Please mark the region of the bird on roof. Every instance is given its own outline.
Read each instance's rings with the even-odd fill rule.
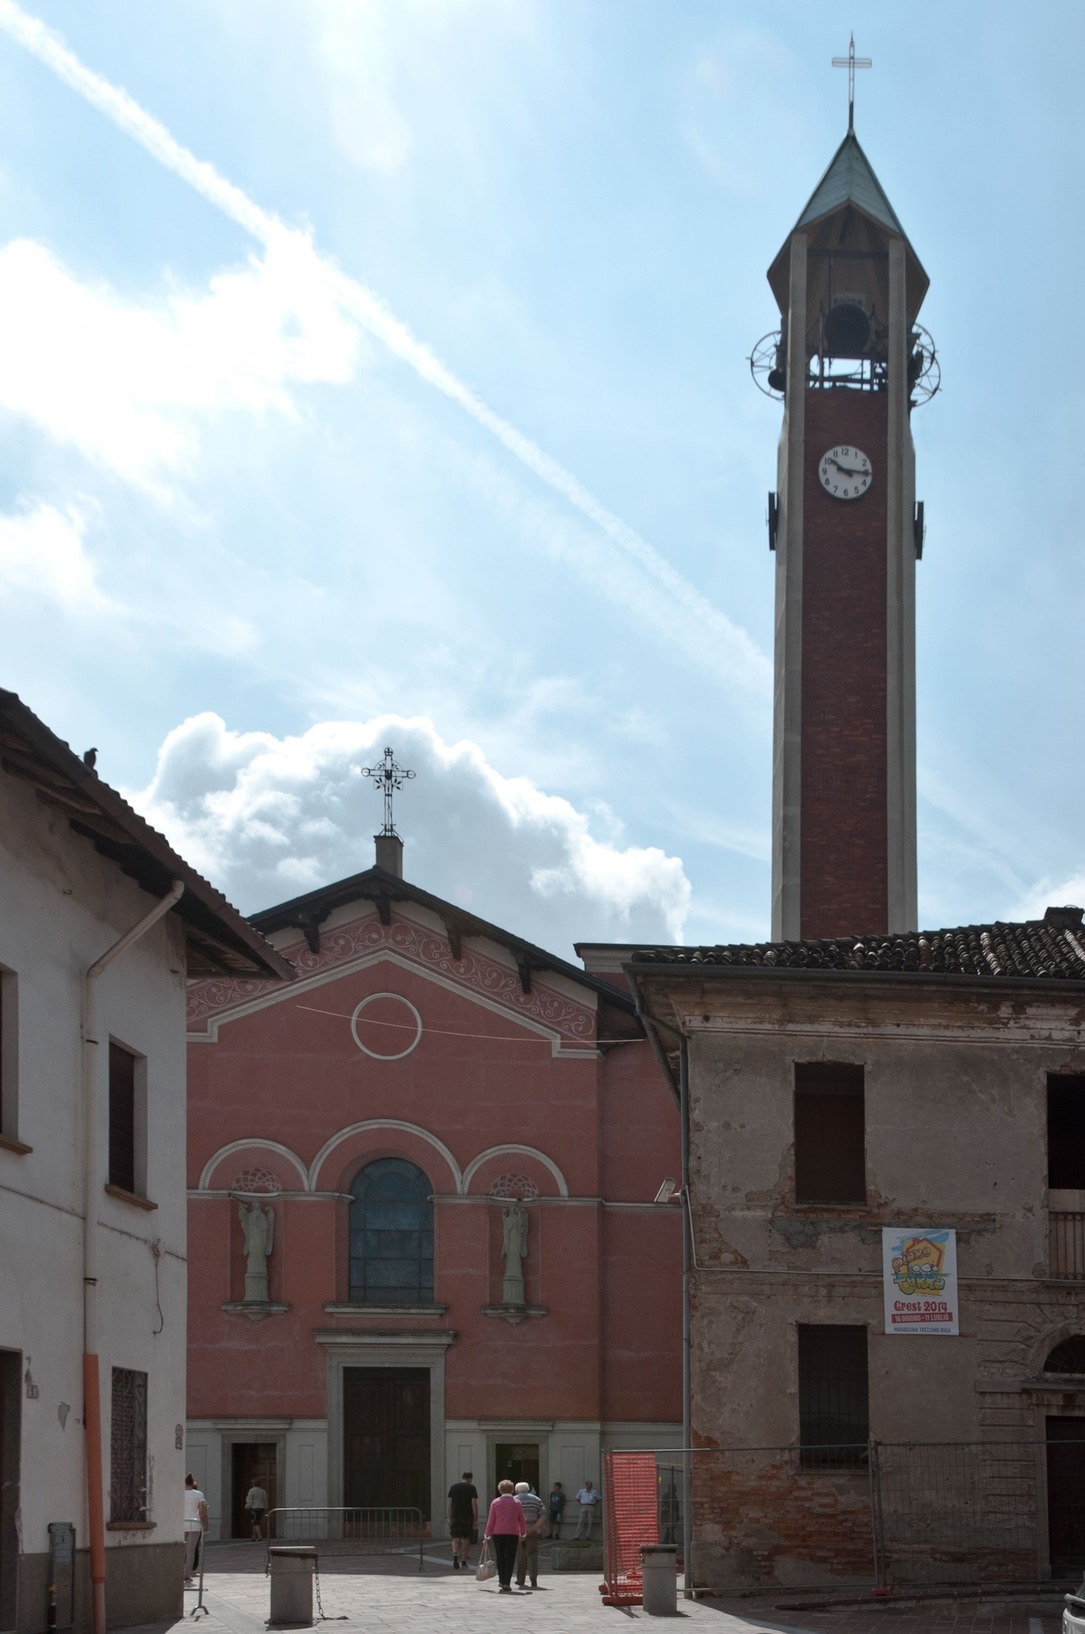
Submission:
[[[84,764],[90,769],[94,769],[97,757],[97,747],[91,747],[84,752],[82,758]]]

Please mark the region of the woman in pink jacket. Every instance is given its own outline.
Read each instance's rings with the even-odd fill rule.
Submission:
[[[493,1541],[500,1592],[511,1593],[511,1577],[515,1565],[518,1540],[526,1535],[526,1521],[523,1507],[513,1495],[515,1486],[508,1479],[498,1482],[498,1495],[490,1505],[485,1531],[485,1538]]]

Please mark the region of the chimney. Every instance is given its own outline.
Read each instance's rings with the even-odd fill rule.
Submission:
[[[1068,905],[1063,907],[1048,906],[1044,915],[1043,923],[1057,929],[1074,930],[1082,928],[1083,918],[1083,911],[1081,907]]]
[[[394,833],[381,833],[375,836],[376,866],[398,878],[403,878],[403,842],[400,836]]]

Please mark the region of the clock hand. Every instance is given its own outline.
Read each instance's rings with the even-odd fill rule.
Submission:
[[[866,471],[860,468],[849,468],[833,458],[832,463],[843,475],[852,477],[868,475]]]

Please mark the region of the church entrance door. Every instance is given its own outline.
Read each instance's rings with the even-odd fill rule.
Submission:
[[[417,1508],[426,1520],[430,1510],[430,1371],[423,1368],[347,1368],[343,1373],[344,1503],[347,1507],[378,1508]]]
[[[1085,1559],[1085,1418],[1047,1416],[1046,1423],[1048,1516],[1050,1565],[1053,1577],[1077,1577]]]
[[[236,1443],[232,1446],[230,1536],[234,1538],[252,1538],[252,1521],[245,1508],[245,1499],[252,1486],[262,1487],[267,1493],[269,1510],[277,1506],[277,1445],[273,1442]]]

